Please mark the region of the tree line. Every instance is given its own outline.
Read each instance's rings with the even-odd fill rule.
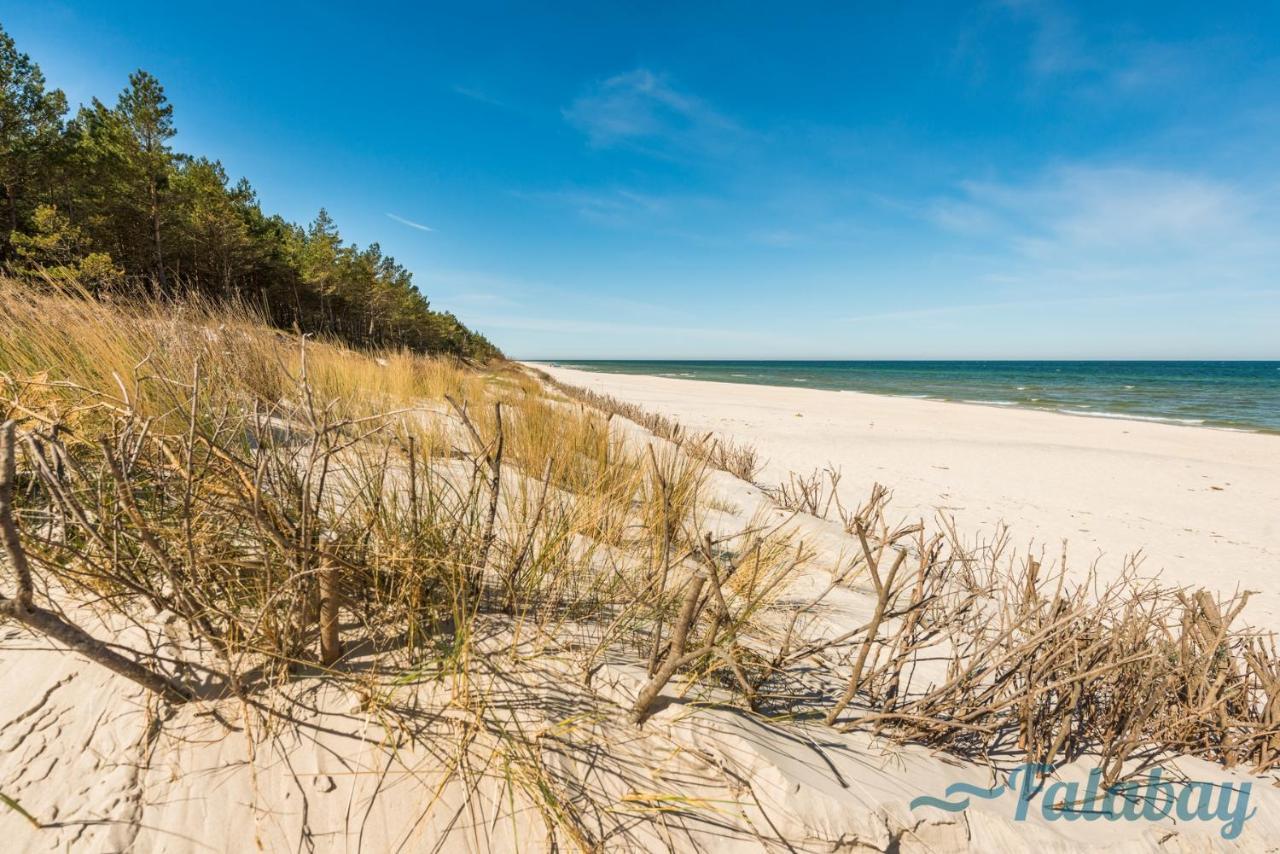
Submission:
[[[158,79],[144,71],[134,72],[112,106],[95,99],[71,115],[63,92],[48,88],[41,70],[0,27],[0,205],[0,264],[10,276],[42,281],[69,281],[98,294],[124,293],[138,287],[160,295],[192,290],[216,299],[239,299],[259,306],[276,326],[337,337],[356,346],[400,347],[486,360],[501,354],[484,336],[467,328],[451,313],[432,310],[407,270],[374,243],[364,248],[345,242],[325,209],[306,227],[265,213],[246,178],[232,184],[220,162],[174,151],[173,110]]]

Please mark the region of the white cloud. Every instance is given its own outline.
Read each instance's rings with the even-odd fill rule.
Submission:
[[[1186,87],[1186,79],[1204,72],[1204,56],[1222,48],[1211,41],[1198,43],[1163,42],[1134,37],[1129,33],[1109,33],[1097,26],[1084,28],[1066,5],[1052,0],[998,0],[997,5],[1027,28],[1025,67],[1034,86],[1057,78],[1071,82],[1070,94],[1092,99],[1128,99],[1149,96],[1154,88]]]
[[[386,213],[386,216],[394,221],[415,229],[426,232],[432,232],[436,230],[429,226],[404,218],[392,213]]]
[[[1010,327],[1036,328],[1046,337],[1023,342],[1030,352],[1133,357],[1262,357],[1274,352],[1274,345],[1263,345],[1257,330],[1276,318],[1280,248],[1271,236],[1280,231],[1280,195],[1274,181],[1256,176],[1250,183],[1197,173],[1152,169],[1131,165],[1067,165],[1046,170],[1023,181],[968,181],[929,210],[932,221],[955,238],[950,253],[935,258],[947,267],[946,277],[930,294],[931,303],[908,302],[902,315],[896,305],[874,305],[847,321],[873,325],[909,321],[927,324],[948,334],[981,329],[1003,341]],[[1236,329],[1239,337],[1217,338],[1204,332],[1215,326]]]
[[[573,189],[537,194],[537,198],[568,207],[584,218],[597,223],[616,226],[629,224],[640,218],[661,214],[670,209],[668,200],[659,196],[618,188],[601,190],[585,190]]]
[[[1028,49],[1028,65],[1037,76],[1047,76],[1093,70],[1098,67],[1098,62],[1087,49],[1072,18],[1048,0],[1004,0],[1001,5],[1017,17],[1028,21],[1031,27],[1031,37]]]
[[[464,305],[472,307],[503,307],[516,308],[520,307],[520,303],[506,295],[493,293],[477,292],[442,293],[433,297],[433,301],[445,305]]]
[[[795,229],[785,228],[768,228],[754,231],[749,236],[751,240],[762,245],[777,248],[788,249],[807,245],[812,242],[811,235]]]
[[[597,334],[614,336],[679,337],[696,336],[706,338],[741,340],[752,340],[759,337],[757,332],[724,328],[605,321],[586,319],[571,319],[558,317],[510,316],[495,315],[477,319],[477,326],[533,332],[547,332],[565,334]]]
[[[701,98],[676,87],[667,76],[641,68],[608,78],[592,86],[562,112],[566,120],[586,135],[593,146],[605,147],[626,143],[641,145],[664,144],[687,150],[710,150],[724,147],[742,134],[740,127]]]
[[[719,210],[723,204],[712,196],[687,193],[642,191],[623,186],[604,186],[599,188],[571,187],[550,191],[513,191],[513,195],[541,204],[569,210],[582,219],[595,225],[616,228],[643,227],[670,237],[697,239],[696,233],[681,232],[679,225],[694,215]]]
[[[1124,306],[1138,306],[1177,302],[1204,296],[1183,291],[1152,291],[1146,292],[1106,294],[1102,295],[1049,297],[1037,299],[1014,299],[942,305],[862,313],[844,318],[845,322],[854,323],[916,320],[987,316],[1025,309],[1038,310],[1058,310],[1078,308],[1115,310]],[[1217,296],[1235,299],[1273,299],[1280,296],[1280,290],[1272,289],[1234,290],[1220,292]]]

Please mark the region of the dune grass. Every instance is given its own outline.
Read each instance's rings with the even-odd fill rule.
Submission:
[[[988,762],[1005,757],[1048,764],[1096,754],[1112,783],[1171,753],[1188,753],[1265,772],[1280,758],[1280,672],[1272,639],[1233,627],[1247,596],[1221,601],[1202,591],[1171,591],[1140,581],[1132,568],[1110,584],[1007,555],[1003,540],[977,547],[951,528],[889,524],[883,487],[849,511],[834,496],[838,472],[793,478],[772,493],[781,507],[839,521],[855,547],[847,560],[813,554],[786,524],[747,520],[736,530],[713,530],[706,468],[715,465],[749,479],[759,472],[754,451],[713,437],[691,439],[675,424],[608,398],[548,385],[513,365],[476,366],[404,352],[363,352],[270,330],[249,311],[190,300],[107,305],[73,294],[0,282],[0,419],[14,427],[9,576],[26,560],[50,608],[82,607],[132,622],[176,617],[193,637],[182,663],[141,648],[119,653],[199,703],[230,695],[269,704],[271,693],[302,678],[331,680],[357,693],[382,715],[393,715],[403,687],[426,677],[448,687],[449,705],[496,739],[508,783],[536,801],[550,832],[592,846],[582,809],[484,694],[495,673],[532,668],[552,649],[579,662],[584,693],[600,661],[628,661],[645,675],[625,713],[642,726],[675,691],[735,704],[781,723],[799,718],[929,745]],[[856,622],[827,606],[835,590],[864,593],[872,616]],[[655,434],[648,443],[626,438],[614,418],[632,418]],[[792,587],[807,572],[827,580],[802,597]]]
[[[604,394],[561,383],[542,370],[530,369],[542,382],[569,398],[586,404],[597,410],[626,418],[643,427],[654,435],[680,446],[686,454],[748,482],[754,481],[763,464],[756,450],[748,444],[737,443],[726,437],[708,433],[689,433],[677,422],[659,413],[651,412],[635,404]]]

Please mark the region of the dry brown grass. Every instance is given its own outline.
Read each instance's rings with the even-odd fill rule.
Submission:
[[[349,685],[387,715],[396,715],[386,682],[428,672],[448,681],[453,704],[489,733],[503,732],[477,682],[495,637],[509,638],[507,666],[518,672],[551,649],[648,650],[657,647],[651,628],[676,595],[654,580],[655,565],[694,562],[674,555],[697,530],[704,462],[667,445],[654,450],[628,446],[606,412],[547,399],[536,380],[500,365],[484,370],[407,353],[358,353],[328,342],[300,340],[266,329],[250,313],[189,302],[106,307],[77,294],[31,291],[0,281],[0,421],[14,421],[19,444],[12,502],[22,553],[53,597],[141,625],[162,614],[183,624],[194,638],[181,663],[139,649],[121,651],[145,672],[180,684],[202,701],[230,694],[269,706],[273,690],[315,675]],[[546,818],[573,836],[573,809],[544,803]],[[533,764],[507,766],[512,780],[535,786],[544,773]],[[517,764],[528,751],[520,737],[495,742]],[[654,545],[665,537],[670,554],[658,558]],[[715,648],[734,641],[713,630]]]
[[[835,498],[838,471],[793,478],[774,492],[777,502],[798,512],[838,516],[858,548],[816,596],[797,602],[790,583],[814,557],[778,524],[711,536],[705,523],[707,465],[754,476],[754,453],[709,439],[693,441],[669,421],[584,393],[559,401],[515,367],[476,368],[408,353],[368,354],[280,335],[249,314],[189,302],[106,307],[73,295],[31,292],[0,281],[0,421],[16,421],[20,455],[11,483],[20,545],[43,589],[134,622],[172,614],[197,638],[181,667],[137,649],[125,654],[169,680],[209,674],[195,694],[262,698],[303,675],[349,684],[383,714],[393,714],[392,687],[429,675],[448,684],[453,709],[497,739],[511,783],[537,799],[551,832],[586,840],[578,803],[558,795],[525,738],[494,717],[483,687],[496,642],[508,673],[533,666],[550,649],[580,657],[587,692],[595,662],[617,655],[646,666],[647,681],[627,712],[640,723],[675,689],[769,715],[822,717],[839,729],[861,729],[993,761],[1005,755],[1044,764],[1096,753],[1112,781],[1172,752],[1263,770],[1274,767],[1280,750],[1280,672],[1272,639],[1233,628],[1245,601],[1141,583],[1133,568],[1111,583],[1007,556],[1003,541],[976,548],[945,524],[937,535],[887,522],[883,487],[851,511]],[[873,607],[865,623],[830,613],[828,596],[852,588],[866,592]],[[670,442],[646,446],[624,439],[614,415],[631,418]]]
[[[758,453],[752,446],[710,433],[691,434],[675,421],[663,415],[649,411],[635,404],[607,395],[562,383],[540,370],[529,369],[545,383],[568,397],[586,404],[599,411],[621,416],[643,427],[651,433],[680,446],[687,454],[748,482],[754,481],[762,466]]]

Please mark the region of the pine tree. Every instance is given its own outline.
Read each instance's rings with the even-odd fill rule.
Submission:
[[[27,55],[18,51],[13,39],[0,28],[0,184],[5,196],[5,228],[0,230],[0,262],[12,257],[11,233],[16,232],[24,222],[24,215],[35,206],[28,197],[33,195],[31,183],[39,181],[50,163],[52,150],[59,142],[62,130],[62,118],[66,111],[66,98],[60,90],[46,91],[43,74]]]
[[[39,281],[49,281],[100,292],[107,290],[123,279],[123,273],[106,253],[93,251],[82,231],[52,205],[39,205],[31,217],[31,233],[14,232],[11,236],[14,258],[10,269],[21,277]]]
[[[158,80],[144,71],[134,72],[113,107],[94,99],[65,123],[66,100],[60,91],[46,91],[41,71],[0,29],[0,183],[5,195],[0,224],[0,269],[35,283],[62,281],[99,292],[127,279],[171,293],[194,287],[216,299],[246,298],[260,304],[272,321],[283,327],[338,336],[355,345],[406,347],[482,359],[500,355],[492,344],[448,314],[437,313],[413,284],[411,273],[373,244],[364,249],[346,243],[324,208],[307,228],[264,214],[251,186],[243,179],[232,186],[220,162],[182,155],[172,149],[173,111]]]
[[[114,112],[127,132],[129,144],[124,153],[125,163],[142,194],[152,242],[153,258],[153,272],[161,288],[167,288],[167,283],[162,232],[169,179],[174,165],[174,156],[167,143],[175,134],[172,118],[173,111],[158,80],[147,72],[139,70],[129,76],[129,85],[120,95]]]

